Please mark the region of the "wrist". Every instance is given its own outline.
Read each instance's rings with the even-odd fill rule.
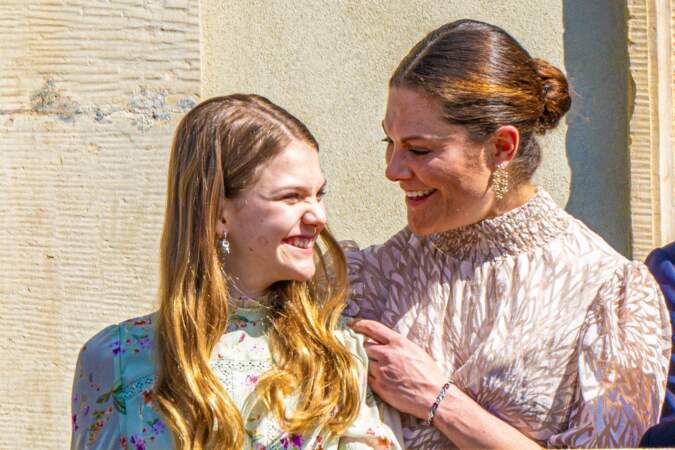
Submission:
[[[427,411],[425,416],[423,418],[423,424],[428,426],[432,424],[435,417],[438,411],[445,399],[448,395],[450,390],[454,387],[453,381],[448,381],[442,385],[433,398],[433,400]]]

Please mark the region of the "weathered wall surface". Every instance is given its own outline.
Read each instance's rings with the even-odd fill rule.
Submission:
[[[282,0],[256,0],[243,3],[230,0],[201,0],[202,16],[202,66],[203,92],[205,97],[238,91],[259,93],[282,105],[306,122],[321,144],[322,165],[329,182],[329,219],[340,238],[354,239],[363,245],[383,241],[406,223],[401,189],[384,178],[384,145],[380,142],[383,136],[380,123],[383,118],[388,77],[408,50],[429,31],[449,21],[467,17],[490,22],[502,26],[516,37],[531,53],[564,68],[563,16],[562,3],[557,0],[537,1],[461,1],[378,0],[339,2],[328,0],[299,0],[292,3]],[[537,177],[560,204],[565,205],[569,196],[570,172],[565,153],[565,124],[544,140],[545,158]]]
[[[0,449],[66,449],[70,430],[69,395],[78,347],[103,325],[151,310],[155,298],[158,243],[164,205],[166,162],[175,120],[199,100],[200,78],[198,5],[196,0],[121,0],[113,2],[93,0],[3,0],[0,4],[0,368]]]

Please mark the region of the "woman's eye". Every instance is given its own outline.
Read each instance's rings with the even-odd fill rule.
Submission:
[[[418,149],[410,148],[409,151],[413,154],[418,156],[422,156],[427,154],[431,152],[428,150]]]
[[[288,193],[283,196],[282,199],[287,200],[297,200],[299,197],[300,196],[296,193]]]
[[[327,196],[328,191],[326,189],[322,189],[317,193],[317,197],[318,199],[322,199],[326,194]]]

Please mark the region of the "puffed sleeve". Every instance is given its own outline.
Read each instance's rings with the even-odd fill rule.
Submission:
[[[549,438],[547,444],[551,447],[636,447],[645,430],[658,422],[660,408],[664,397],[670,348],[670,326],[667,309],[658,286],[643,264],[631,261],[617,270],[611,280],[602,287],[589,309],[579,336],[577,365],[578,375],[578,386],[570,416],[568,429]]]
[[[71,400],[72,422],[71,450],[90,449],[115,449],[120,448],[120,409],[125,406],[117,401],[117,395],[122,389],[117,372],[119,367],[119,360],[121,349],[119,325],[113,325],[106,328],[97,334],[86,343],[80,351],[76,367]]]
[[[382,402],[376,400],[372,392],[367,385],[367,363],[368,359],[365,350],[363,336],[354,332],[347,325],[346,319],[341,321],[336,334],[345,347],[357,356],[359,367],[360,377],[361,399],[359,413],[356,419],[339,439],[338,450],[362,450],[369,449],[386,450],[403,449],[403,433],[399,413],[395,410]]]

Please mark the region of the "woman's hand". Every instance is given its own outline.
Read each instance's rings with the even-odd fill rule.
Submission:
[[[369,385],[381,398],[399,411],[425,419],[441,388],[448,378],[424,350],[406,338],[380,323],[369,320],[356,320],[350,325],[354,330],[367,336],[366,351],[369,358]],[[491,448],[524,450],[529,449],[540,449],[536,442],[532,441],[510,425],[486,411],[483,407],[452,384],[445,399],[440,405],[434,417],[433,425],[459,448]]]
[[[443,373],[427,353],[411,341],[378,322],[370,320],[356,320],[350,325],[352,329],[368,337],[365,344],[366,352],[369,358],[369,384],[375,393],[399,411],[425,419],[442,386],[447,382],[448,375]]]

